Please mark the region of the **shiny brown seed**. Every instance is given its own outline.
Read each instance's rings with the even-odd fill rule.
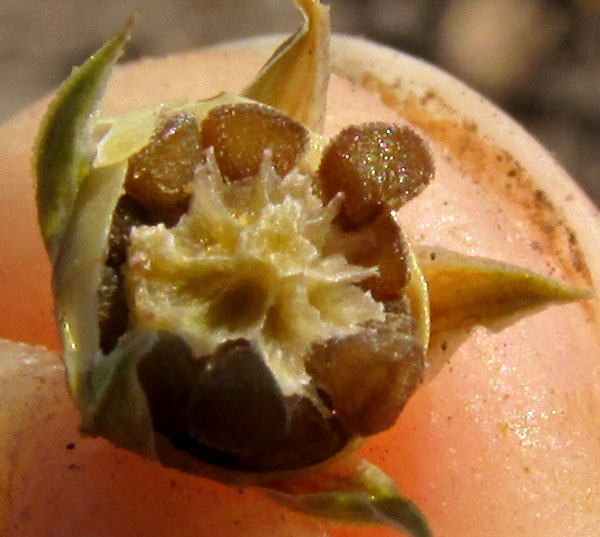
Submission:
[[[194,116],[187,114],[178,114],[166,119],[153,136],[146,147],[130,158],[125,187],[127,193],[141,204],[157,221],[161,221],[173,226],[187,209],[190,196],[189,186],[194,176],[195,170],[202,157],[203,153],[200,143],[199,126]]]
[[[333,139],[325,151],[320,167],[321,188],[326,203],[339,192],[346,194],[340,217],[342,225],[349,229],[357,228],[374,219],[385,206],[391,209],[397,209],[422,191],[432,179],[434,174],[434,167],[432,159],[422,139],[410,128],[388,123],[372,123],[347,127]]]
[[[334,339],[314,348],[308,367],[315,381],[321,385],[330,398],[337,417],[352,433],[362,436],[368,436],[382,431],[392,426],[406,403],[421,381],[423,370],[423,349],[411,335],[403,332],[396,327],[406,325],[402,318],[396,319],[394,313],[388,313],[388,319],[355,335],[340,339]]]
[[[138,368],[139,378],[152,414],[154,426],[159,433],[169,438],[176,447],[214,465],[242,471],[265,472],[300,468],[322,462],[342,449],[348,440],[348,435],[335,416],[325,416],[308,399],[296,395],[284,396],[271,372],[259,354],[248,341],[241,339],[227,341],[210,356],[196,357],[185,343],[173,334],[161,333],[155,346],[143,359]]]
[[[118,339],[126,332],[129,312],[123,285],[123,275],[120,267],[126,261],[130,230],[133,226],[150,223],[148,216],[140,204],[125,194],[120,199],[114,212],[109,233],[108,249],[98,293],[99,310],[98,314],[100,333],[100,345],[103,351],[108,354],[116,346]]]
[[[408,247],[399,225],[391,212],[386,210],[378,215],[375,219],[362,227],[358,230],[348,233],[348,239],[345,243],[344,254],[350,263],[367,267],[374,266],[378,267],[378,275],[369,278],[361,282],[361,287],[370,291],[376,300],[385,302],[402,297],[411,274],[407,260]]]
[[[128,314],[128,308],[125,295],[123,292],[123,279],[119,270],[109,266],[104,266],[103,269],[101,283],[98,290],[98,322],[100,334],[100,347],[105,354],[109,354],[115,347],[119,339],[125,332],[127,328]]]
[[[239,103],[217,107],[210,111],[202,125],[202,144],[205,148],[214,147],[215,156],[223,176],[230,181],[234,181],[257,174],[264,157],[265,150],[270,149],[274,167],[279,176],[284,176],[293,168],[306,145],[309,132],[300,124],[272,108],[250,103]]]

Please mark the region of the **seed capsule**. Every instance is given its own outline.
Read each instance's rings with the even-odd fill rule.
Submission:
[[[330,143],[323,156],[319,171],[324,198],[327,202],[339,192],[344,193],[345,197],[341,215],[342,224],[348,228],[357,228],[373,220],[384,208],[397,209],[422,191],[433,178],[434,170],[433,161],[422,139],[410,128],[387,123],[372,123],[367,125],[350,126],[339,133]]]
[[[300,31],[283,44],[242,97],[226,94],[199,103],[167,104],[96,122],[99,100],[110,71],[128,38],[128,28],[111,40],[64,84],[43,125],[35,159],[41,229],[54,266],[53,286],[70,390],[82,415],[82,431],[176,468],[227,483],[265,485],[282,494],[277,498],[305,512],[356,522],[387,523],[416,537],[431,537],[427,524],[412,503],[400,497],[388,477],[356,457],[340,473],[334,460],[365,436],[390,428],[421,381],[430,330],[430,311],[450,318],[445,326],[454,326],[457,295],[469,298],[459,309],[476,303],[478,323],[488,297],[508,298],[522,312],[523,287],[545,302],[585,296],[518,270],[448,255],[442,265],[423,264],[440,300],[430,300],[418,259],[403,236],[393,211],[419,193],[433,177],[433,162],[423,141],[409,128],[381,122],[346,128],[330,143],[319,162],[320,139],[298,121],[319,129],[324,113],[329,31],[327,11],[317,0],[296,0],[306,19]],[[498,294],[499,282],[512,292]],[[284,483],[292,473],[296,483]]]

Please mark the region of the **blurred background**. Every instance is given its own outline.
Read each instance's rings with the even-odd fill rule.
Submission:
[[[511,113],[547,146],[600,205],[600,0],[330,0],[335,31],[365,36],[426,59],[457,75]],[[190,49],[224,40],[270,32],[293,31],[299,23],[298,16],[290,0],[0,0],[0,123],[34,100],[46,94],[66,77],[73,65],[80,63],[122,24],[134,8],[139,12],[127,59]]]

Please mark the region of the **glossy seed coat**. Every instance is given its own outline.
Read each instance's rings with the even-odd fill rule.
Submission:
[[[385,430],[393,425],[405,404],[420,382],[423,370],[423,348],[407,333],[410,328],[409,317],[402,314],[388,313],[385,323],[377,323],[369,329],[343,339],[330,340],[326,344],[316,347],[309,365],[313,370],[314,377],[320,381],[331,399],[338,417],[349,430],[361,436],[369,436]]]
[[[378,274],[361,282],[361,287],[370,291],[376,300],[385,301],[397,300],[404,295],[410,276],[410,271],[407,259],[409,249],[400,227],[392,212],[384,211],[372,221],[363,226],[358,230],[350,233],[352,248],[344,253],[350,262],[362,266],[377,266]]]
[[[199,127],[195,117],[188,114],[179,114],[170,117],[164,121],[146,147],[130,158],[125,187],[127,193],[141,204],[156,220],[165,222],[168,226],[174,224],[186,210],[190,196],[188,186],[192,181],[196,167],[201,160],[202,152],[200,145]]]
[[[284,176],[293,168],[306,145],[309,132],[299,123],[271,108],[251,103],[242,103],[221,106],[210,111],[202,125],[202,144],[205,148],[213,147],[216,159],[222,174],[228,181],[235,181],[257,174],[263,161],[266,149],[270,150],[274,168],[280,176]]]
[[[432,179],[434,174],[434,167],[432,159],[422,139],[410,128],[389,123],[371,123],[347,127],[334,138],[326,149],[321,162],[320,169],[321,186],[325,200],[329,202],[339,191],[345,194],[345,200],[340,217],[345,228],[357,228],[373,220],[384,208],[397,209],[422,191]]]

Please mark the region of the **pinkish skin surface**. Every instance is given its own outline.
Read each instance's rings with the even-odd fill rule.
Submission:
[[[383,468],[425,512],[437,537],[563,536],[588,537],[595,534],[600,523],[600,341],[592,309],[581,303],[549,308],[495,334],[476,327],[437,377],[417,392],[393,429],[370,440],[361,453]],[[42,350],[4,344],[0,349],[0,431],[0,482],[5,535],[53,536],[90,535],[96,537],[143,536],[279,535],[377,537],[399,535],[386,528],[333,528],[280,508],[254,490],[240,491],[175,472],[113,448],[102,440],[81,439],[77,432],[77,416],[65,390],[57,357]],[[437,168],[435,183],[399,213],[405,230],[414,243],[437,244],[460,251],[507,260],[579,286],[584,280],[550,243],[548,233],[532,223],[531,207],[501,197],[493,184],[500,172],[496,159],[474,147],[483,160],[478,166],[456,160],[456,146],[475,139],[466,135],[457,142],[457,131],[442,134],[420,114],[405,108],[404,112],[430,135]],[[37,104],[2,127],[3,151],[0,157],[4,184],[0,215],[0,313],[0,337],[58,348],[51,312],[48,264],[37,229],[29,167],[33,137],[45,104]],[[246,45],[140,63],[118,69],[110,83],[104,111],[110,114],[177,97],[203,98],[225,89],[238,92],[266,58]],[[372,93],[334,77],[330,87],[326,135],[333,135],[346,124],[378,120],[399,121],[399,103],[386,99],[387,107]]]

